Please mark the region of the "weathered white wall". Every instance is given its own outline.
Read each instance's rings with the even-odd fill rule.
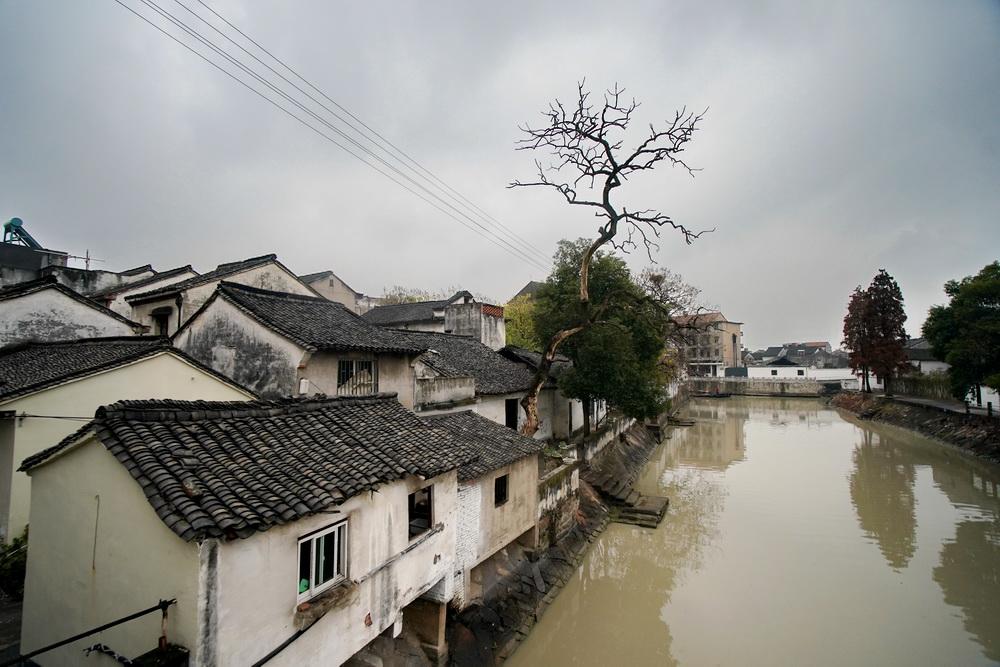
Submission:
[[[110,309],[122,315],[131,319],[132,313],[132,308],[125,300],[126,297],[131,295],[150,291],[194,277],[198,274],[192,270],[147,283],[139,287],[129,287],[126,285],[119,291],[113,294],[112,300],[107,304]]]
[[[322,393],[332,396],[337,396],[337,385],[339,360],[348,358],[359,359],[375,359],[378,366],[378,388],[380,392],[397,392],[399,402],[405,407],[412,410],[414,406],[415,381],[412,357],[404,355],[386,353],[373,355],[359,352],[315,352],[298,369],[298,377],[308,379],[310,383],[309,393]]]
[[[519,401],[525,396],[526,392],[499,395],[482,395],[475,411],[488,419],[502,425],[506,423],[505,401],[512,398]],[[558,416],[554,416],[553,409],[552,389],[545,389],[539,394],[538,407],[540,426],[534,437],[538,439],[546,440],[552,438],[554,424],[558,423]],[[518,430],[522,427],[525,419],[524,410],[518,403]]]
[[[471,336],[493,350],[498,350],[506,345],[505,321],[502,316],[502,308],[476,302],[458,303],[447,306],[444,310],[444,326],[443,330],[453,334]],[[492,316],[483,311],[492,308],[499,312],[500,316]]]
[[[353,311],[360,314],[360,309],[358,303],[358,299],[359,295],[350,288],[344,282],[334,275],[333,275],[308,283],[314,290],[329,300],[343,304]]]
[[[111,336],[130,336],[138,333],[127,324],[94,307],[81,303],[54,289],[46,289],[0,302],[0,346],[29,340],[50,341]]]
[[[186,322],[211,296],[220,281],[225,281],[275,291],[311,296],[317,296],[295,276],[275,263],[269,263],[227,276],[222,279],[201,284],[184,291],[180,311],[180,324]],[[176,295],[168,295],[162,299],[133,306],[131,319],[147,326],[153,326],[152,310],[167,306],[176,308]],[[179,327],[176,310],[170,320],[168,335],[175,333]]]
[[[445,577],[451,578],[454,566],[457,482],[454,471],[425,482],[412,478],[381,487],[377,493],[354,497],[338,508],[340,514],[318,515],[241,540],[222,544],[219,555],[217,653],[220,665],[242,666],[254,663],[294,634],[297,591],[298,537],[348,517],[349,523],[349,580],[362,580],[344,606],[332,609],[269,663],[275,665],[339,665],[394,623],[403,608]],[[433,523],[443,522],[445,528],[376,574],[368,575],[408,547],[407,516],[407,494],[433,482]],[[364,624],[370,614],[371,626]]]
[[[479,486],[479,501],[478,536],[475,560],[469,566],[478,564],[534,526],[538,510],[538,455],[531,455],[469,482]],[[494,503],[494,483],[496,478],[508,473],[508,501],[497,508]]]
[[[125,399],[248,400],[253,396],[221,381],[168,351],[158,355],[19,398],[0,403],[0,411],[12,410],[19,413],[93,418],[97,407]],[[28,520],[30,495],[30,476],[16,470],[25,458],[55,444],[83,425],[82,421],[36,418],[15,419],[11,441],[0,438],[0,477],[10,480],[10,493],[0,497],[0,533],[6,542],[21,534]]]
[[[245,313],[223,299],[218,298],[174,340],[175,346],[217,371],[266,398],[286,397],[298,394],[297,368],[307,352],[291,341],[263,327]]]
[[[97,441],[93,439],[32,472],[32,517],[21,631],[22,654],[156,604],[161,599],[177,598],[177,604],[169,609],[167,632],[169,640],[194,650],[197,636],[198,546],[182,541],[163,524],[128,471]],[[136,656],[156,647],[161,621],[159,611],[36,657],[35,661],[44,666],[108,665],[108,657],[97,654],[85,659],[82,649],[99,641],[127,656]]]

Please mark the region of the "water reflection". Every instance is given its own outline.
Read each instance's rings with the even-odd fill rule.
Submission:
[[[655,531],[613,524],[595,543],[577,573],[511,660],[511,665],[844,664],[983,664],[1000,658],[1000,467],[977,462],[921,437],[848,419],[813,399],[752,399],[695,400],[685,414],[697,424],[677,430],[656,452],[636,484],[641,492],[671,497],[668,519]]]
[[[851,496],[862,530],[876,541],[889,566],[897,570],[906,566],[914,554],[918,527],[916,519],[915,478],[918,470],[929,469],[935,487],[945,495],[958,518],[953,538],[944,540],[940,550],[939,563],[933,570],[932,577],[942,590],[946,603],[961,609],[965,629],[974,636],[988,658],[1000,662],[1000,474],[997,467],[974,460],[940,445],[887,429],[861,424],[860,442],[854,450],[854,469],[850,480]]]
[[[860,443],[854,451],[854,469],[850,478],[850,496],[856,510],[861,527],[867,536],[874,539],[890,567],[897,570],[905,567],[915,553],[916,523],[914,487],[915,470],[911,458],[903,448],[881,438],[868,430],[862,430]]]

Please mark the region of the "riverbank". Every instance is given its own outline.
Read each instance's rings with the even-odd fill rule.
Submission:
[[[450,619],[448,640],[451,664],[463,666],[498,664],[507,659],[522,642],[575,572],[586,555],[590,546],[603,532],[611,520],[609,507],[593,487],[581,478],[578,493],[579,501],[573,517],[575,523],[565,536],[553,542],[533,560],[524,562],[507,576],[491,597],[479,605],[472,605]],[[612,443],[608,444],[591,464],[607,471],[613,471],[624,479],[634,479],[660,442],[643,424],[635,424]]]
[[[1000,462],[1000,420],[983,416],[948,413],[935,408],[913,404],[905,404],[880,396],[867,395],[857,392],[841,392],[830,400],[831,405],[851,413],[861,419],[878,421],[901,427],[944,442],[992,462]]]

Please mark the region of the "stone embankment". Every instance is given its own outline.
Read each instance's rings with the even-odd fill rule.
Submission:
[[[840,381],[821,381],[805,378],[777,378],[773,379],[736,377],[723,378],[719,377],[700,377],[687,379],[688,388],[693,396],[706,395],[712,396],[723,395],[753,396],[810,397],[821,396],[840,389]]]
[[[449,620],[450,664],[463,666],[499,664],[515,650],[576,570],[586,554],[589,544],[597,538],[612,519],[612,509],[586,480],[586,472],[579,482],[578,504],[569,506],[571,526],[556,539],[548,540],[548,548],[510,574],[481,605],[472,605]],[[606,474],[614,474],[633,481],[659,442],[643,424],[635,424],[602,449],[590,465]]]
[[[918,432],[927,436],[938,439],[980,457],[1000,463],[1000,419],[981,416],[945,412],[931,407],[901,403],[885,397],[855,392],[841,392],[831,399],[832,405],[854,414],[860,418],[883,422]]]

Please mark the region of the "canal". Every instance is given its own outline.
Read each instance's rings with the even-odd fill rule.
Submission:
[[[813,399],[740,398],[695,400],[685,412],[697,425],[678,429],[655,451],[638,484],[640,492],[669,496],[672,507],[658,530],[612,524],[594,544],[574,576],[508,662],[512,667],[578,665],[979,665],[1000,663],[1000,466],[978,462],[944,446],[899,429],[855,421]]]

